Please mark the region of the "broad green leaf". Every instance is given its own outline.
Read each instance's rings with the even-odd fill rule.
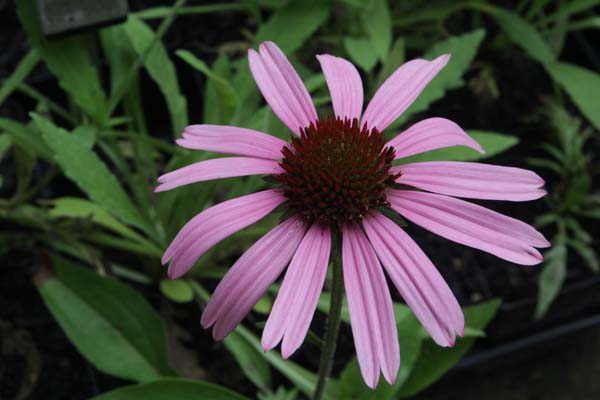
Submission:
[[[13,72],[7,79],[3,81],[0,87],[0,106],[4,101],[30,73],[36,66],[40,59],[39,52],[33,47],[19,63]]]
[[[285,6],[274,12],[266,23],[261,26],[258,31],[253,44],[257,46],[264,41],[273,41],[280,47],[282,51],[288,55],[300,48],[303,44],[327,19],[329,15],[331,6],[329,0],[322,1],[316,0],[292,0]]]
[[[264,351],[259,351],[250,343],[236,330],[223,339],[223,343],[236,359],[238,364],[246,376],[259,388],[267,391],[271,385],[271,373],[267,362],[264,357]]]
[[[96,140],[97,132],[98,134],[96,127],[89,125],[80,125],[73,130],[72,133],[75,138],[80,141],[81,144],[88,149],[91,149],[94,145]]]
[[[363,28],[370,38],[379,58],[382,62],[386,61],[390,49],[392,38],[392,28],[390,12],[387,4],[387,0],[373,0],[370,8],[361,13]]]
[[[53,153],[37,130],[32,128],[17,121],[5,118],[0,118],[0,128],[10,135],[14,144],[20,147],[31,155],[38,156],[49,162],[53,163]]]
[[[92,400],[204,400],[247,400],[247,398],[230,390],[230,389],[211,383],[171,378],[173,379],[162,379],[154,382],[120,388],[92,398]]]
[[[492,7],[490,14],[494,18],[506,35],[516,44],[524,49],[530,57],[542,63],[546,63],[553,62],[556,58],[552,51],[538,31],[528,22],[517,14],[497,7]]]
[[[56,275],[48,271],[39,273],[36,279],[38,289],[46,305],[76,348],[95,366],[103,372],[126,379],[142,382],[151,381],[173,373],[167,363],[166,341],[162,323],[158,315],[142,296],[127,286],[108,278],[101,277],[89,270],[58,257],[52,257],[52,265]]]
[[[172,126],[175,134],[179,135],[188,123],[187,114],[187,103],[185,97],[182,96],[177,78],[177,74],[175,68],[164,47],[160,41],[152,44],[156,33],[145,23],[131,14],[124,28],[138,56],[143,56],[151,44],[152,48],[146,55],[144,61],[144,67],[160,89],[164,96],[170,113]]]
[[[77,36],[71,36],[59,39],[49,40],[43,38],[36,14],[34,0],[22,0],[17,3],[17,12],[31,42],[33,47],[37,49],[42,59],[53,74],[57,77],[59,84],[72,98],[75,103],[89,115],[101,122],[102,115],[105,107],[105,96],[100,83],[99,75],[89,54],[87,44],[83,37]]]
[[[481,145],[485,151],[484,155],[470,148],[462,146],[455,146],[431,151],[404,158],[398,161],[403,164],[413,162],[436,161],[471,161],[483,159],[491,157],[505,151],[519,143],[519,137],[492,132],[478,131],[468,131],[469,135]]]
[[[468,351],[476,339],[474,338],[457,338],[457,342],[453,348],[443,348],[438,346],[431,340],[427,340],[423,342],[419,356],[410,375],[400,390],[397,395],[401,398],[407,398],[413,396],[430,385],[437,380],[449,369],[461,359],[464,354]],[[463,310],[465,315],[466,325],[479,329],[483,329],[490,321],[495,314],[500,304],[500,300],[495,300],[474,306],[466,307]]]
[[[430,50],[425,53],[424,58],[431,60],[443,54],[450,54],[451,57],[448,63],[430,83],[426,87],[411,106],[408,108],[394,126],[401,122],[406,120],[412,114],[426,110],[430,104],[442,98],[446,91],[460,87],[464,84],[462,77],[471,64],[485,35],[485,30],[479,29],[474,31],[450,38],[433,46]]]
[[[194,297],[194,294],[191,286],[184,280],[178,280],[162,279],[159,285],[160,289],[164,296],[171,300],[175,302],[182,303],[187,303],[192,301]]]
[[[554,80],[558,82],[566,91],[584,116],[600,131],[600,74],[576,65],[562,62],[547,63],[545,67]]]
[[[230,121],[237,105],[239,101],[236,91],[226,79],[210,69],[203,61],[195,56],[190,52],[186,50],[178,50],[176,54],[194,68],[207,76],[208,80],[206,85],[205,108],[205,119],[204,123],[225,124]],[[215,64],[215,68],[223,68],[223,64],[228,62],[226,56],[222,55],[217,60]]]
[[[49,121],[36,114],[32,114],[32,118],[41,132],[46,143],[54,153],[54,157],[66,175],[80,187],[93,201],[119,218],[126,223],[142,228],[147,228],[147,225],[128,197],[116,178],[98,156],[91,150],[87,148],[71,134],[53,124]]]
[[[535,313],[536,318],[540,318],[544,316],[550,306],[562,287],[566,274],[567,249],[564,238],[558,235],[553,242],[551,249],[545,253],[544,257],[546,261],[539,278],[538,285],[538,300]]]
[[[366,38],[362,38],[346,37],[344,40],[344,46],[352,61],[364,70],[368,72],[374,67],[377,61],[377,54],[370,40]]]

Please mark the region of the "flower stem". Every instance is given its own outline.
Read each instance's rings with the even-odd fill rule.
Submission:
[[[324,389],[332,369],[337,340],[341,319],[341,315],[343,295],[343,281],[341,259],[340,254],[335,254],[332,258],[333,277],[332,282],[332,288],[330,300],[330,306],[327,321],[326,331],[321,356],[318,374],[318,379],[313,398],[313,400],[321,400],[324,393]]]

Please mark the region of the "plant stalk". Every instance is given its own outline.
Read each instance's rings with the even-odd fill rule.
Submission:
[[[341,315],[343,296],[343,281],[342,266],[340,254],[335,254],[332,258],[333,279],[332,280],[332,289],[324,343],[322,350],[318,374],[318,379],[313,398],[315,400],[321,400],[323,396],[325,387],[328,379],[331,373],[337,342],[341,319]]]

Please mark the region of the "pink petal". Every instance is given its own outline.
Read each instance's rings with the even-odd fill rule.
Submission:
[[[259,88],[265,99],[274,112],[291,131],[300,134],[302,129],[317,121],[317,113],[309,93],[291,64],[280,49],[273,42],[263,42],[259,48],[259,52],[249,49],[249,63],[250,69]]]
[[[534,247],[547,247],[551,244],[537,231],[531,226],[523,222],[471,203],[447,196],[421,192],[400,190],[388,190],[388,200],[393,208],[406,218],[428,230],[450,240],[485,251],[512,262],[525,265],[532,265],[540,263],[543,259],[540,253]]]
[[[262,345],[265,351],[272,349],[283,337],[282,352],[283,358],[287,358],[300,347],[309,329],[325,279],[329,260],[331,245],[331,234],[328,226],[323,227],[318,224],[313,224],[299,246],[289,266],[262,335]]]
[[[400,66],[381,86],[377,91],[368,105],[363,116],[363,123],[367,123],[368,128],[377,128],[380,132],[386,128],[404,112],[414,101],[427,85],[447,63],[450,57],[450,54],[445,54],[432,61],[417,59],[407,62]]]
[[[383,271],[371,246],[357,224],[348,224],[343,229],[342,256],[345,288],[355,346],[360,369],[366,384],[372,388],[376,388],[379,378],[380,367],[385,377],[390,384],[394,382],[399,368],[400,357],[397,333],[392,306],[392,302]]]
[[[485,153],[482,147],[475,141],[455,123],[449,120],[442,118],[430,118],[418,122],[389,141],[387,145],[395,148],[396,153],[395,158],[397,159],[402,158],[436,149],[454,146],[464,146],[469,147],[481,153]]]
[[[544,185],[543,179],[533,172],[528,170],[518,168],[497,166],[470,162],[422,162],[396,166],[391,169],[396,173],[401,172],[402,174],[395,182],[434,192],[454,196],[481,199],[518,201],[534,200],[543,196],[547,193],[539,188]]]
[[[177,144],[185,148],[260,158],[277,159],[282,158],[281,149],[288,143],[273,136],[254,130],[230,126],[208,125],[192,125],[185,128],[182,139],[176,140]]]
[[[165,252],[162,259],[163,265],[170,261],[168,274],[171,279],[177,279],[186,273],[200,256],[217,243],[234,233],[256,222],[268,214],[279,205],[287,199],[279,190],[267,190],[229,200],[207,209],[197,215],[184,226],[173,240]]]
[[[214,324],[213,337],[219,341],[233,330],[279,276],[294,254],[306,230],[306,224],[301,218],[292,217],[274,228],[260,239],[238,259],[220,282],[202,315],[201,321],[202,327],[207,328]]]
[[[267,174],[278,174],[284,172],[277,161],[273,160],[244,157],[229,157],[208,160],[195,163],[176,170],[163,175],[158,178],[158,182],[162,184],[155,189],[155,193],[170,190],[174,188],[193,183],[209,180],[252,175]]]
[[[435,342],[442,346],[453,346],[455,341],[455,332],[464,335],[464,317],[461,309],[454,295],[436,268],[415,242],[396,224],[379,213],[374,213],[371,217],[363,219],[363,224],[369,240],[395,286],[426,330],[430,333]]]
[[[349,62],[342,58],[326,54],[322,55],[316,55],[325,76],[330,93],[335,115],[342,119],[347,118],[351,120],[355,118],[360,120],[363,103],[363,88],[361,79],[359,74],[355,67]]]

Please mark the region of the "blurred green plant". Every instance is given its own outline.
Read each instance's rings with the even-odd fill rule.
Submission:
[[[540,277],[536,317],[540,318],[545,314],[557,295],[566,277],[569,250],[574,251],[591,271],[598,274],[600,267],[597,254],[593,246],[593,237],[586,229],[587,221],[600,218],[600,196],[593,191],[592,156],[586,149],[586,144],[593,133],[593,129],[583,127],[582,121],[557,104],[549,102],[542,112],[542,118],[550,135],[549,140],[541,144],[545,157],[531,158],[527,161],[536,168],[544,169],[558,177],[549,188],[549,194],[544,198],[549,210],[536,218],[537,225],[541,227],[553,225],[557,232],[552,241],[552,247],[545,255],[546,262]]]

